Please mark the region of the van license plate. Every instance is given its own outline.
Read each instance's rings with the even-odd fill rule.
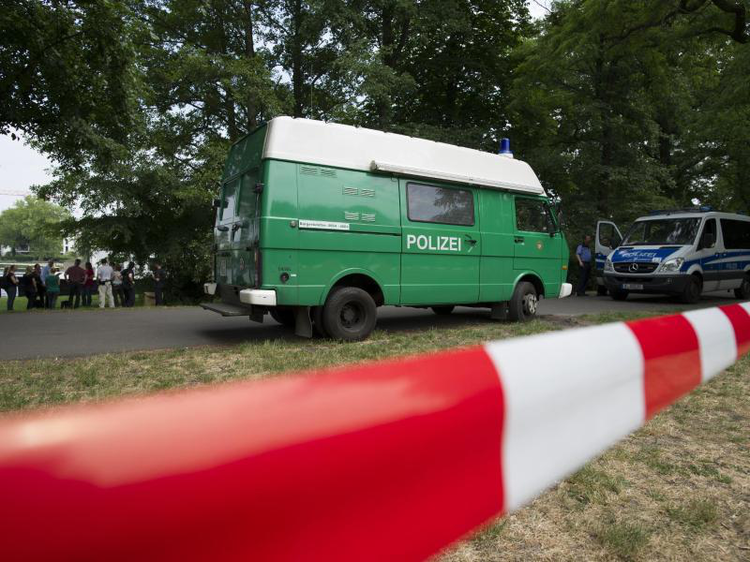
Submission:
[[[633,284],[627,283],[629,284],[623,284],[622,287],[623,290],[643,290],[644,287],[643,284]]]

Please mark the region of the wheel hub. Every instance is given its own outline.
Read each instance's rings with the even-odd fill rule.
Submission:
[[[348,303],[343,306],[341,310],[340,316],[341,320],[343,326],[350,328],[354,326],[358,323],[360,319],[360,315],[359,310],[354,304]]]
[[[532,294],[526,294],[523,299],[523,307],[526,314],[532,315],[536,314],[538,302],[536,295]]]

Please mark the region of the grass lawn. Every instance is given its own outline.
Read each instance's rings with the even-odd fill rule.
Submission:
[[[750,560],[750,364],[750,360],[744,360],[662,414],[645,427],[519,512],[496,522],[441,555],[440,562],[502,560]],[[449,329],[392,332],[378,330],[365,342],[343,344],[320,340],[270,340],[239,345],[110,354],[81,358],[0,362],[0,411],[51,407],[64,403],[94,401],[161,390],[233,380],[284,376],[288,372],[396,356],[627,318],[618,314],[562,320],[539,319],[527,324],[494,323],[475,319]]]

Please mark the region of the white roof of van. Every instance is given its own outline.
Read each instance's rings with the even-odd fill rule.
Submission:
[[[544,190],[532,168],[525,162],[494,154],[418,138],[357,127],[312,120],[287,117],[278,117],[269,121],[262,158],[276,159],[358,170],[389,172],[407,176],[427,178],[542,195]]]
[[[709,217],[710,218],[722,218],[748,221],[750,218],[748,215],[718,211],[672,211],[661,213],[638,217],[635,221],[658,220],[662,220],[668,218],[676,219],[699,218]]]

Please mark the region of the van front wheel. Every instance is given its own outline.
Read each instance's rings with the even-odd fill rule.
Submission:
[[[523,322],[531,320],[536,316],[538,303],[538,297],[535,287],[530,282],[520,282],[516,287],[508,307],[509,320]]]
[[[354,287],[340,287],[331,292],[325,304],[323,310],[323,324],[327,333],[334,339],[349,341],[357,341],[367,338],[375,327],[377,318],[377,307],[371,296],[364,290]]]
[[[740,287],[734,290],[735,297],[742,300],[750,300],[750,280],[747,276],[743,278],[742,283]]]
[[[696,275],[691,275],[680,297],[680,299],[683,303],[694,304],[700,300],[702,289],[702,280]]]

